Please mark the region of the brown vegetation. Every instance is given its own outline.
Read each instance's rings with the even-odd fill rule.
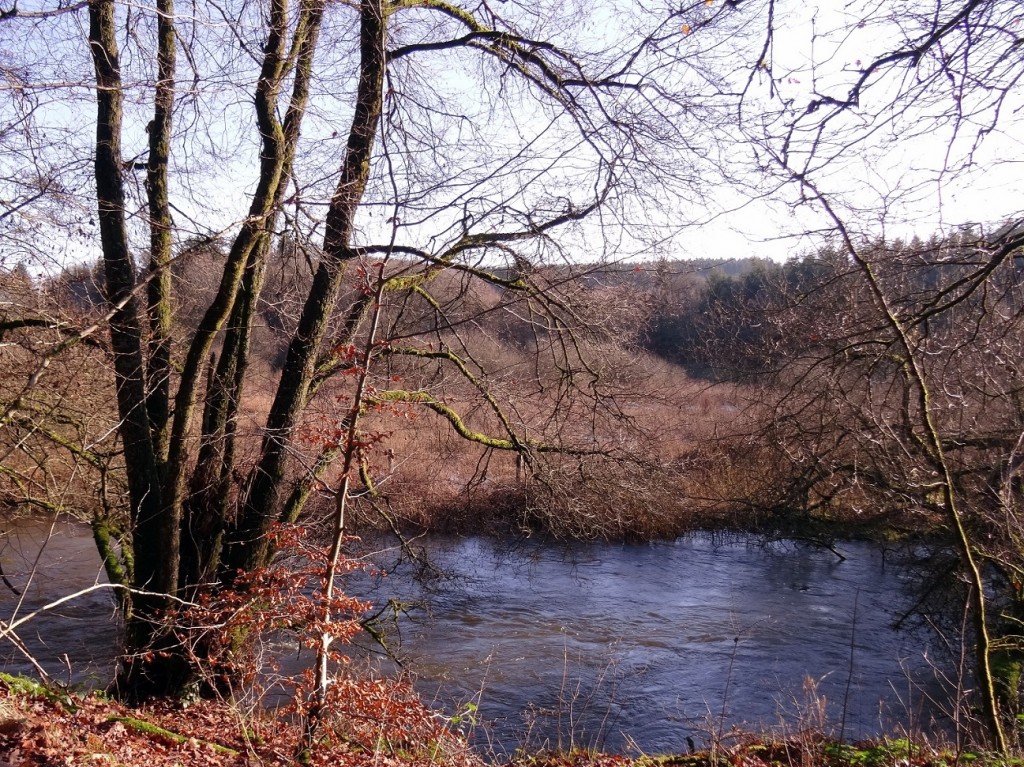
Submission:
[[[11,767],[23,767],[113,763],[125,767],[176,767],[184,763],[225,767],[295,765],[294,750],[301,736],[299,724],[284,711],[245,711],[224,702],[202,701],[186,707],[165,701],[132,710],[102,696],[54,696],[25,681],[0,677],[0,760]],[[482,767],[486,762],[468,747],[459,728],[452,721],[423,707],[401,682],[364,679],[341,682],[338,706],[315,749],[305,752],[301,764],[349,767],[400,767],[404,765],[433,765],[437,767]],[[966,754],[904,740],[844,744],[810,730],[785,739],[744,734],[687,755],[612,755],[586,750],[557,753],[519,753],[507,764],[513,767],[878,767],[896,764],[908,767],[950,767],[961,762],[983,767],[1008,764],[1003,758]]]
[[[8,677],[0,680],[0,759],[12,767],[39,765],[118,764],[127,767],[170,767],[183,764],[230,765],[293,765],[302,733],[300,723],[286,711],[245,710],[221,701],[202,701],[186,707],[166,700],[141,708],[128,708],[102,696],[55,695],[33,685]],[[320,741],[301,758],[307,765],[402,765],[427,764],[465,767],[483,764],[445,720],[424,706],[405,682],[364,678],[339,680],[335,698],[336,713],[325,722]]]

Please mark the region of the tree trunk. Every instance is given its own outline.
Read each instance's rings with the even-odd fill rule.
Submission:
[[[264,140],[262,179],[273,177],[275,182],[258,193],[253,208],[259,203],[264,221],[259,237],[246,242],[247,256],[232,303],[224,345],[216,372],[211,379],[204,415],[202,445],[198,464],[184,509],[183,532],[183,575],[186,587],[216,579],[221,561],[221,536],[226,524],[231,486],[235,479],[234,433],[237,410],[243,396],[251,332],[271,244],[271,231],[290,179],[302,120],[308,99],[314,59],[324,12],[324,0],[308,0],[302,4],[292,43],[295,71],[290,102],[283,123],[277,121],[277,90],[268,79],[275,70],[270,65],[271,58],[284,62],[283,33],[287,28],[283,11],[278,16],[279,36],[272,35],[264,68],[265,76],[257,90],[257,114]],[[282,81],[286,70],[277,70],[277,78]],[[237,239],[231,255],[241,244]]]
[[[158,37],[157,76],[153,119],[149,125],[149,154],[147,166],[147,191],[150,222],[150,261],[147,291],[150,328],[147,407],[156,461],[162,464],[166,461],[169,414],[169,397],[171,373],[172,289],[170,265],[172,258],[172,225],[169,200],[168,171],[171,143],[172,117],[175,95],[175,73],[176,47],[173,0],[156,0]]]
[[[360,63],[356,106],[340,177],[327,214],[324,252],[302,312],[298,327],[289,347],[283,372],[268,419],[259,462],[250,474],[247,492],[238,523],[228,537],[225,558],[227,573],[246,571],[266,563],[270,552],[267,535],[278,516],[279,499],[285,479],[289,444],[306,402],[315,364],[340,288],[347,264],[354,256],[352,241],[354,220],[369,178],[372,150],[382,111],[385,62],[385,17],[380,0],[364,0],[361,4]]]
[[[136,276],[125,227],[121,148],[123,101],[115,27],[115,8],[113,0],[92,0],[89,6],[90,28],[89,39],[97,83],[97,131],[95,169],[106,297],[115,310],[110,323],[117,399],[131,509],[134,589],[126,630],[126,663],[119,680],[129,688],[144,687],[150,683],[139,670],[138,657],[161,642],[163,616],[168,604],[165,595],[175,593],[177,574],[177,531],[163,512],[160,482],[146,405],[147,401],[142,325],[136,294]]]

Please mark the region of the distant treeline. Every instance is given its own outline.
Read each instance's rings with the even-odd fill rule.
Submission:
[[[622,264],[586,264],[532,267],[545,272],[551,285],[572,286],[591,306],[586,313],[619,315],[610,325],[623,344],[635,344],[661,358],[684,367],[691,376],[715,380],[733,380],[763,376],[778,370],[785,360],[843,335],[836,318],[856,316],[856,304],[868,299],[862,279],[846,256],[830,246],[782,263],[758,257],[680,260],[663,259]],[[956,301],[957,279],[973,271],[977,236],[969,230],[952,236],[874,243],[868,251],[889,283],[896,282],[904,311],[922,313],[921,332],[931,334],[956,321],[956,312],[938,311],[934,320],[921,302],[931,301],[941,308],[944,298]],[[297,314],[297,298],[315,255],[293,243],[282,243],[278,268],[270,271],[261,310],[265,328],[260,350],[274,358],[280,357],[287,336],[281,332],[290,314]],[[66,306],[88,311],[103,305],[101,270],[94,264],[72,264],[58,276],[32,280],[23,264],[2,271],[8,291],[12,284],[50,295]],[[204,278],[210,263],[224,257],[217,242],[202,241],[184,245],[174,268],[178,293],[178,321],[186,325],[196,322],[198,307],[215,286]],[[500,310],[487,321],[505,343],[515,342],[538,332]],[[492,314],[501,304],[499,290],[492,296],[477,296],[473,303],[488,306]],[[514,278],[515,268],[494,270],[501,277]],[[1024,257],[1014,259],[1018,284]],[[1013,300],[1018,291],[1010,290],[1004,300]]]
[[[861,322],[872,299],[862,273],[839,250],[827,246],[818,252],[781,263],[760,259],[747,259],[709,268],[704,279],[692,283],[688,290],[656,294],[643,343],[647,350],[686,368],[689,375],[719,380],[757,377],[771,374],[796,357],[820,355],[828,345],[833,351],[865,329]],[[951,333],[961,320],[978,313],[978,303],[998,297],[996,302],[1009,312],[1019,309],[1024,278],[1024,254],[1010,259],[1011,268],[995,276],[982,293],[973,290],[978,264],[977,237],[968,230],[951,237],[874,243],[866,252],[894,299],[893,308],[923,336]]]
[[[783,342],[778,324],[772,320],[783,308],[825,286],[846,266],[832,251],[781,263],[765,260],[746,259],[739,270],[712,269],[685,300],[659,302],[649,322],[644,345],[649,351],[686,368],[690,375],[708,378],[723,378],[769,372],[773,366],[773,349]]]

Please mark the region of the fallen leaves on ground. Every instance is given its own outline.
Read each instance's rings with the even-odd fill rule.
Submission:
[[[247,709],[224,702],[203,701],[187,706],[165,701],[132,710],[97,693],[84,696],[55,695],[21,684],[15,687],[0,677],[0,767],[68,767],[80,765],[110,765],[120,767],[282,767],[299,763],[295,756],[300,730],[294,717],[254,707]],[[369,680],[340,686],[345,706],[324,729],[317,746],[302,756],[301,764],[311,767],[485,767],[485,761],[468,747],[465,740],[445,726],[446,721],[413,698],[408,685]],[[881,741],[858,744],[838,743],[815,734],[784,740],[751,738],[688,755],[630,757],[586,751],[520,754],[506,767],[951,767],[958,760],[949,753],[901,741]],[[959,763],[987,767],[1011,763],[1001,758],[962,754]]]
[[[294,764],[300,726],[286,716],[258,709],[247,711],[224,702],[202,701],[184,707],[167,701],[132,709],[97,694],[65,700],[13,690],[0,680],[0,767],[19,767],[111,764],[126,767],[182,767],[186,765],[208,765],[212,767],[270,767]],[[339,727],[334,726],[303,759],[303,765],[341,767],[393,767],[428,764],[450,767],[481,767],[484,763],[461,741],[439,727],[437,741],[410,745],[403,738],[383,737],[369,750],[364,743],[338,738]],[[390,743],[403,742],[402,749],[391,748]]]

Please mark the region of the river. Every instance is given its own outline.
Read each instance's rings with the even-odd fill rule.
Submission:
[[[615,751],[639,749],[649,753],[687,750],[687,737],[700,744],[733,728],[790,730],[821,723],[847,738],[931,728],[928,698],[937,694],[923,636],[894,631],[891,624],[909,600],[913,577],[906,569],[894,567],[877,547],[862,543],[838,543],[843,560],[828,550],[788,542],[759,545],[744,539],[697,535],[674,542],[645,545],[592,544],[563,547],[529,542],[512,547],[482,538],[435,539],[424,544],[432,562],[455,578],[416,578],[408,567],[381,581],[365,577],[349,582],[350,591],[381,601],[390,596],[421,606],[400,624],[401,651],[425,699],[451,712],[473,702],[474,737],[480,745],[505,754],[518,746],[596,746]],[[100,590],[34,620],[19,632],[32,653],[55,677],[78,682],[101,681],[109,676],[116,639],[115,613],[109,593]],[[23,587],[34,564],[37,571],[17,614],[22,615],[53,599],[102,580],[98,561],[85,528],[59,523],[37,561],[38,544],[49,528],[37,522],[10,526],[0,542],[0,562],[13,586]],[[1,647],[0,660],[7,670],[28,671],[27,665],[10,646]],[[19,599],[3,587],[0,616],[8,621]],[[384,550],[374,558],[386,566],[396,555]]]

